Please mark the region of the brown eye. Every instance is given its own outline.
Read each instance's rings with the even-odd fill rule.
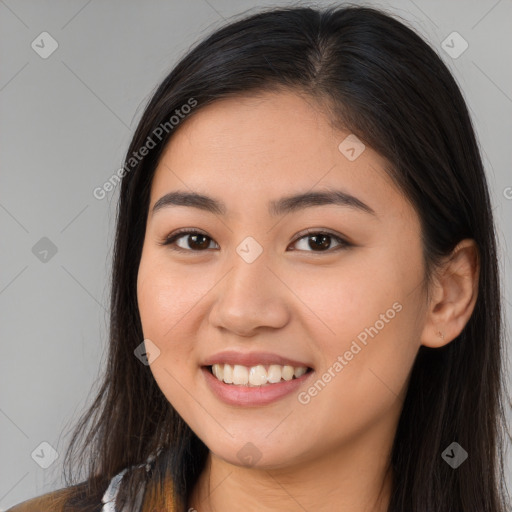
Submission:
[[[171,248],[179,251],[194,252],[200,252],[208,249],[212,239],[206,235],[198,231],[192,230],[187,231],[180,231],[170,236],[164,241],[162,245],[166,245],[175,246]],[[176,242],[184,238],[184,242],[185,247],[179,246]]]
[[[307,240],[305,245],[306,249],[298,249],[300,250],[308,252],[307,247],[312,250],[311,252],[332,252],[347,247],[351,245],[339,236],[326,232],[316,232],[310,231],[306,235],[299,238],[294,244],[296,244],[303,239]],[[339,245],[333,249],[331,249],[333,239]]]
[[[170,246],[174,250],[182,252],[203,252],[210,248],[210,243],[212,243],[213,239],[200,231],[183,229],[174,233],[167,237],[161,245]],[[295,244],[303,240],[307,240],[305,247],[299,250],[305,252],[314,252],[318,253],[327,252],[333,252],[350,246],[352,245],[340,237],[334,234],[327,232],[309,230],[306,234],[297,239],[294,243]],[[333,239],[338,245],[332,248]],[[178,245],[178,241],[183,240],[182,245]]]

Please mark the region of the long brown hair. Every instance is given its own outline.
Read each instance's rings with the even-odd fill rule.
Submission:
[[[78,423],[66,456],[68,484],[76,484],[66,501],[71,511],[95,510],[110,479],[124,468],[141,464],[161,450],[150,472],[137,467],[128,473],[119,500],[131,503],[136,489],[146,482],[152,508],[170,510],[169,486],[172,482],[175,511],[185,512],[187,499],[205,465],[208,450],[169,403],[157,385],[149,368],[134,357],[134,350],[144,339],[137,305],[136,280],[144,238],[152,178],[164,147],[182,123],[216,100],[248,92],[287,89],[305,93],[326,105],[335,125],[352,132],[391,163],[387,171],[414,207],[421,221],[424,256],[428,268],[424,279],[428,283],[439,261],[464,238],[474,238],[481,254],[478,297],[474,312],[461,334],[441,350],[421,347],[415,361],[392,452],[394,485],[389,512],[504,512],[506,508],[502,450],[506,435],[502,311],[494,222],[483,165],[468,110],[456,82],[436,52],[410,28],[385,12],[366,7],[349,6],[320,10],[307,7],[268,9],[227,24],[191,49],[161,83],[145,109],[127,153],[118,206],[111,289],[110,345],[103,380],[94,402]],[[455,440],[469,453],[469,460],[455,471],[441,459],[441,451]],[[156,143],[143,158],[130,161],[150,137]],[[175,127],[169,120],[177,109],[188,112]],[[162,125],[166,128],[159,139],[154,132]],[[192,109],[182,109],[192,99],[197,103]],[[84,470],[75,474],[73,464]]]

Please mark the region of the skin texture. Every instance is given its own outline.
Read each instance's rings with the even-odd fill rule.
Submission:
[[[475,304],[478,269],[474,242],[465,239],[456,249],[456,258],[447,264],[432,287],[432,300],[427,303],[418,215],[384,172],[385,160],[368,147],[352,162],[337,148],[349,133],[335,129],[322,109],[311,99],[290,91],[266,93],[223,100],[203,108],[179,127],[162,156],[152,183],[149,214],[138,278],[138,302],[144,335],[161,350],[150,369],[165,396],[210,450],[209,461],[190,498],[189,506],[201,511],[385,511],[388,504],[392,475],[385,472],[411,369],[420,344],[438,348],[456,338],[468,320]],[[307,404],[300,403],[296,392],[265,406],[243,407],[224,404],[209,390],[200,367],[206,357],[227,349],[243,352],[266,351],[307,363],[316,373],[300,391],[305,391],[345,353],[360,333],[373,325],[397,302],[402,307],[361,349]],[[376,216],[346,206],[330,205],[316,206],[275,217],[267,212],[267,201],[302,192],[324,190],[329,187],[345,190],[374,209]],[[207,194],[225,202],[228,212],[224,217],[186,206],[163,208],[152,216],[151,209],[160,197],[177,189]],[[180,228],[197,228],[210,238],[195,241],[186,235],[174,243],[188,252],[173,251],[172,246],[160,245],[168,235]],[[313,232],[331,231],[353,245],[341,249],[334,238],[328,239],[324,250],[300,232],[310,227]],[[264,250],[256,260],[248,264],[235,250],[248,235],[254,238]],[[236,453],[250,441],[261,456],[254,466],[244,463]]]

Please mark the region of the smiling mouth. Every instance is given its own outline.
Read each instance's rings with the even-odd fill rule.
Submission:
[[[249,367],[241,365],[217,364],[219,363],[204,367],[221,382],[237,386],[247,386],[251,387],[271,385],[300,378],[304,375],[313,371],[311,367],[301,366],[296,367],[287,365],[257,365]]]

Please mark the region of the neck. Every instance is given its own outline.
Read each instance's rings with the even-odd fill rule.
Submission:
[[[189,507],[201,512],[213,512],[233,510],[233,504],[241,504],[234,509],[249,512],[290,512],[300,510],[351,512],[387,512],[392,486],[392,473],[388,471],[390,450],[389,443],[385,446],[363,436],[357,441],[353,440],[347,445],[320,455],[313,459],[307,459],[285,467],[268,469],[241,467],[230,463],[210,453],[204,470],[190,496]]]

